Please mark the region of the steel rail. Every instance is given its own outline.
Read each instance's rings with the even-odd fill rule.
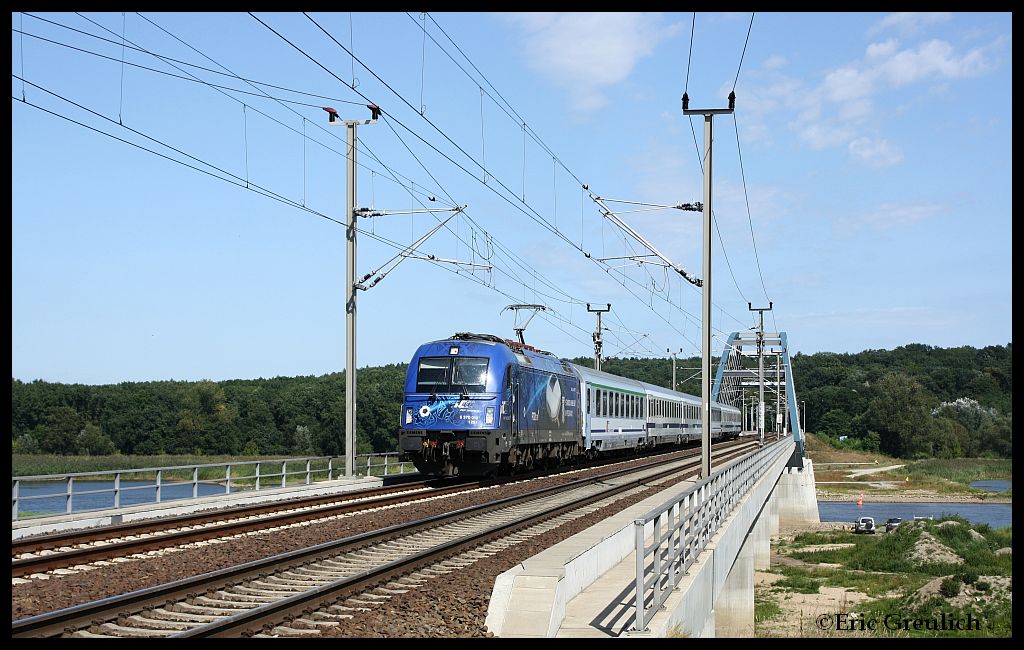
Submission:
[[[610,479],[658,465],[654,463],[641,468],[633,467],[538,490],[404,523],[301,549],[296,550],[148,588],[18,620],[12,622],[12,637],[49,637],[56,636],[121,616],[126,616],[182,599],[268,575],[272,571],[286,570],[295,566],[398,537],[500,508],[537,499],[560,491],[564,491]],[[660,464],[678,462],[682,458],[676,457]],[[687,460],[694,458],[693,454],[682,457]]]
[[[12,560],[11,567],[12,577],[20,577],[46,571],[158,549],[278,526],[405,502],[431,496],[440,496],[475,489],[479,485],[470,483],[438,488],[429,492],[416,492],[410,495],[408,490],[391,495],[365,500],[348,500],[296,512],[286,512],[257,519],[238,518],[198,529],[177,530],[139,539],[129,539],[98,546],[89,546],[50,554]],[[204,518],[206,523],[218,522],[222,517],[211,515]],[[132,534],[142,534],[147,531],[144,527]],[[285,509],[279,506],[270,511]],[[197,525],[196,521],[191,521],[188,525]]]

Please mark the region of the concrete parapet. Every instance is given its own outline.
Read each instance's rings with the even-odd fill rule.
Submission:
[[[635,631],[635,539],[634,520],[692,485],[689,481],[649,498],[548,549],[499,576],[492,592],[486,623],[489,630],[499,636],[556,637],[639,637],[745,635],[753,634],[753,576],[755,562],[763,561],[767,548],[776,487],[789,455],[780,457],[725,520],[658,611],[643,631]],[[645,534],[649,537],[654,533],[649,521]]]
[[[789,457],[783,457],[752,488],[744,501],[725,521],[676,588],[650,622],[645,636],[660,637],[675,635],[710,637],[717,635],[740,636],[753,634],[753,568],[755,544],[751,543],[757,532],[758,520],[770,514],[770,502],[776,498],[777,482]],[[636,632],[628,632],[628,636],[641,636]],[[709,582],[711,589],[703,588]]]
[[[564,619],[566,604],[634,550],[635,541],[634,520],[671,497],[692,487],[694,481],[682,481],[676,485],[630,506],[580,533],[560,542],[496,577],[488,609],[485,626],[497,636],[532,637],[554,637]],[[647,534],[653,533],[653,521],[644,528]]]

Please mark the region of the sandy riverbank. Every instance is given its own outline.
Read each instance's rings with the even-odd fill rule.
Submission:
[[[933,493],[901,493],[885,494],[865,493],[864,498],[865,502],[871,502],[896,503],[900,502],[941,503],[1003,504],[1011,504],[1013,499],[1000,497],[982,498],[977,496]],[[818,501],[842,502],[847,501],[856,501],[860,495],[859,493],[837,493],[818,490],[815,495]]]

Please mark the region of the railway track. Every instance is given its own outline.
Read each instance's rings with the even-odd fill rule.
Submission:
[[[394,488],[378,488],[353,494],[349,497],[337,495],[298,500],[294,503],[242,507],[214,512],[65,533],[16,540],[12,542],[12,579],[158,549],[266,529],[406,502],[416,499],[457,493],[481,487],[479,482],[462,482],[447,486],[431,480]]]
[[[652,484],[694,473],[699,461],[691,456],[645,467],[624,469],[383,529],[139,591],[13,622],[12,633],[14,637],[128,637],[273,635],[312,636],[396,595],[423,585],[548,529],[594,510],[633,491],[647,489]],[[717,449],[714,453],[719,462],[744,454],[757,443],[741,441]]]
[[[12,582],[16,584],[49,572],[83,571],[100,566],[105,561],[137,556],[152,551],[176,547],[258,531],[266,531],[376,508],[391,506],[534,478],[554,475],[541,470],[513,477],[459,481],[433,479],[339,495],[311,497],[284,502],[246,506],[183,516],[31,537],[12,541]]]

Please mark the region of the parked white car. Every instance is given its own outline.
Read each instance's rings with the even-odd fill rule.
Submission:
[[[875,525],[873,517],[866,517],[861,517],[854,522],[854,528],[853,532],[856,534],[861,533],[866,533],[875,534]]]

